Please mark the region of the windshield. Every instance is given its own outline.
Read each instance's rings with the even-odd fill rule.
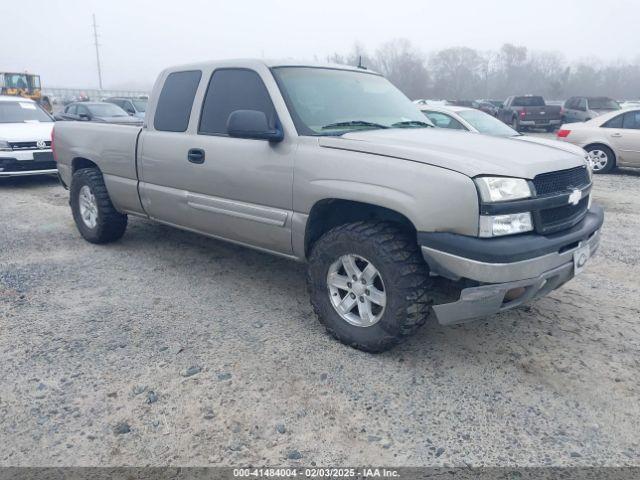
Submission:
[[[5,85],[10,88],[19,88],[24,89],[28,88],[28,77],[24,74],[5,74]]]
[[[287,103],[298,132],[303,135],[339,135],[350,131],[393,127],[400,128],[422,128],[431,126],[415,105],[385,78],[378,75],[363,72],[307,67],[276,67],[273,72]]]
[[[128,114],[121,108],[116,105],[108,103],[101,103],[97,104],[87,105],[87,107],[94,116],[103,117],[113,117],[128,116]]]
[[[41,122],[51,122],[53,121],[51,117],[35,103],[30,101],[0,101],[0,123],[18,123]]]
[[[135,107],[138,112],[146,112],[147,100],[143,99],[134,99],[132,101]]]
[[[601,110],[619,110],[620,108],[619,104],[615,101],[611,99],[607,98],[590,98],[588,101],[589,107],[590,109]]]
[[[457,113],[480,133],[496,136],[515,136],[520,134],[496,118],[481,111],[477,110],[464,110]]]
[[[525,107],[546,106],[543,98],[539,96],[530,96],[528,97],[515,97],[512,103],[512,106],[521,107]]]

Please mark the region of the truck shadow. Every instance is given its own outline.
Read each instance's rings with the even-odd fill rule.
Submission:
[[[254,311],[257,307],[268,322],[278,329],[308,330],[297,341],[310,342],[309,348],[322,337],[323,348],[328,348],[338,355],[352,356],[355,351],[322,334],[324,330],[311,309],[306,288],[306,265],[241,246],[140,219],[132,219],[129,230],[119,245],[134,254],[149,255],[148,262],[162,264],[162,271],[182,282],[214,288],[243,288],[252,292],[251,298],[235,297],[233,301],[244,303],[237,308],[242,311]],[[526,306],[490,318],[456,326],[441,326],[432,313],[425,325],[408,341],[392,350],[374,357],[396,360],[411,357],[413,362],[444,362],[461,367],[463,362],[476,357],[476,361],[492,361],[494,355],[507,360],[529,355],[525,351],[537,351],[539,347],[535,345],[535,338],[545,338],[548,332],[544,306],[553,303],[542,299],[535,302],[536,308]],[[364,359],[372,357],[368,354],[355,352]],[[284,305],[288,307],[285,314],[282,308],[269,308]],[[255,304],[257,297],[261,306]],[[529,349],[522,347],[532,345]]]
[[[57,176],[53,175],[34,175],[32,176],[12,177],[0,178],[0,191],[8,191],[16,189],[31,189],[49,187],[59,184]],[[60,184],[60,188],[62,191],[62,187]]]

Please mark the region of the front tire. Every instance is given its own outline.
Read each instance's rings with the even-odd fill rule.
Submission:
[[[127,215],[119,213],[114,207],[109,197],[101,172],[95,168],[87,168],[76,171],[73,176],[70,191],[70,202],[74,220],[79,231],[83,238],[89,242],[99,244],[113,242],[122,237],[126,229],[127,223]]]
[[[585,148],[589,155],[592,165],[593,173],[598,174],[609,173],[615,166],[615,154],[610,148],[604,145],[592,145]]]
[[[426,265],[414,238],[391,222],[357,222],[336,227],[325,234],[315,243],[310,254],[307,281],[312,305],[319,320],[326,328],[328,332],[341,342],[361,350],[374,353],[386,351],[415,333],[426,321],[429,313],[431,282]]]

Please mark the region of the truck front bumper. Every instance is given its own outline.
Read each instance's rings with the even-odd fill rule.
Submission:
[[[460,297],[456,302],[434,305],[433,309],[441,325],[460,323],[488,316],[523,304],[534,298],[544,296],[575,276],[576,256],[588,253],[588,259],[595,253],[600,243],[600,231],[604,218],[603,209],[594,205],[583,220],[572,228],[552,235],[527,234],[489,239],[470,237],[448,233],[419,233],[418,237],[424,257],[433,273],[455,281],[466,279],[477,282],[478,286],[461,289]]]

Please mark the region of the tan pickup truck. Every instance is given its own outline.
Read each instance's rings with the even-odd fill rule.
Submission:
[[[559,287],[579,272],[598,246],[604,211],[591,203],[591,172],[580,147],[572,151],[505,138],[438,129],[405,96],[380,75],[367,70],[335,65],[315,65],[244,60],[202,63],[170,68],[161,73],[150,96],[144,128],[61,121],[54,130],[54,150],[62,183],[69,188],[72,213],[82,237],[93,243],[117,241],[124,233],[130,214],[308,263],[308,283],[312,304],[321,322],[340,342],[371,352],[386,350],[414,333],[433,311],[442,324],[463,322],[512,308]],[[454,287],[457,296],[446,303],[435,304],[438,281]]]

